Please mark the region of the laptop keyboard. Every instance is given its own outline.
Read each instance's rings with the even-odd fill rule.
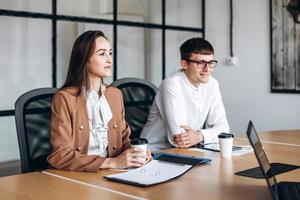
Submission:
[[[300,200],[300,182],[281,182],[278,184],[279,188],[279,199],[282,200]]]

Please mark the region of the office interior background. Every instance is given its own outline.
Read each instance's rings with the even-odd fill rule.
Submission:
[[[113,47],[114,35],[113,27],[117,25],[117,71],[114,78],[133,77],[145,79],[159,85],[163,77],[178,69],[180,60],[179,47],[186,39],[196,36],[203,37],[210,41],[215,49],[215,57],[219,61],[213,75],[219,82],[231,130],[236,136],[243,136],[249,119],[254,121],[259,131],[270,130],[278,130],[299,129],[300,115],[300,94],[271,93],[270,28],[270,0],[233,0],[233,15],[232,44],[234,55],[237,59],[237,64],[232,65],[227,62],[230,57],[230,7],[229,0],[165,0],[165,22],[162,22],[162,5],[161,0],[118,0],[117,19],[127,21],[155,24],[159,24],[158,28],[127,26],[109,23],[92,23],[61,20],[57,20],[56,57],[57,75],[54,80],[57,87],[62,85],[66,76],[69,58],[74,40],[80,33],[90,29],[100,29],[106,33]],[[32,89],[53,86],[52,67],[52,19],[0,15],[0,70],[0,90],[1,94],[0,107],[0,132],[1,136],[0,145],[0,162],[19,159],[19,154],[14,117],[9,111],[14,110],[14,103],[21,94]],[[113,0],[57,0],[57,15],[63,15],[113,20]],[[52,0],[0,0],[0,9],[35,12],[51,14],[52,10]],[[177,29],[163,29],[162,24],[176,26]],[[165,31],[165,47],[162,42],[163,31]],[[108,84],[112,82],[114,77],[104,81]],[[179,27],[191,27],[190,31],[186,29]]]

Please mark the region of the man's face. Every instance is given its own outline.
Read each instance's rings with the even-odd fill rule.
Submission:
[[[214,62],[214,55],[212,54],[208,55],[200,54],[193,53],[188,60],[181,60],[181,65],[187,77],[192,84],[197,87],[201,83],[207,83],[211,74],[213,70],[213,68],[211,68],[209,64],[206,64],[206,62]]]

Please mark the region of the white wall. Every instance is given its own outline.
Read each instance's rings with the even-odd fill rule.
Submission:
[[[234,0],[234,52],[238,59],[238,65],[234,66],[225,65],[225,61],[229,56],[229,1],[211,0],[207,1],[206,30],[206,38],[212,42],[215,47],[217,60],[221,61],[215,71],[214,76],[219,80],[224,103],[226,107],[227,115],[233,133],[240,134],[245,133],[247,124],[249,119],[253,120],[258,130],[300,129],[300,94],[282,94],[270,92],[270,76],[271,72],[270,63],[270,17],[269,0]]]

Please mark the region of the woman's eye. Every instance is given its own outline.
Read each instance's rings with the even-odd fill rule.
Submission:
[[[104,56],[106,54],[104,53],[100,53],[99,56]]]
[[[112,52],[110,52],[109,55],[112,55]]]

